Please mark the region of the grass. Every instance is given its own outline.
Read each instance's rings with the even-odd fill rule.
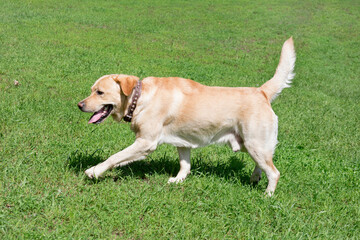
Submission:
[[[359,167],[360,150],[359,30],[360,3],[356,1],[144,1],[39,1],[2,0],[0,7],[0,239],[316,239],[359,239],[360,225],[360,200]],[[133,74],[143,78],[147,76],[178,76],[192,79],[204,84],[226,86],[258,86],[272,77],[277,65],[282,43],[290,36],[294,37],[297,52],[296,75],[292,88],[285,90],[272,106],[279,117],[279,141],[274,160],[282,175],[273,198],[263,196],[267,181],[263,179],[257,187],[251,187],[249,180],[254,164],[247,154],[233,154],[228,147],[214,146],[192,150],[192,175],[181,185],[166,185],[168,177],[176,174],[179,168],[176,148],[166,145],[160,146],[147,160],[108,172],[103,180],[91,181],[82,173],[86,168],[103,160],[132,143],[134,138],[127,124],[117,124],[110,119],[98,126],[87,124],[88,115],[78,111],[76,103],[87,95],[93,82],[102,75],[113,73]]]

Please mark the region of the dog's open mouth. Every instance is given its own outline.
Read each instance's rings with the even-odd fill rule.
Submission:
[[[88,123],[91,123],[98,124],[102,122],[109,116],[113,109],[113,105],[109,104],[107,105],[106,105],[98,111],[93,114]]]

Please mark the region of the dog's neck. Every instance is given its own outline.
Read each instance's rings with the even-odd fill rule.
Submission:
[[[126,115],[123,117],[124,121],[128,122],[132,122],[131,121],[133,117],[133,114],[136,107],[137,103],[138,100],[141,95],[142,82],[139,80],[132,93],[132,100],[128,108]]]

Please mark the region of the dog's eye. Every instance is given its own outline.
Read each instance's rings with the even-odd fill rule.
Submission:
[[[103,92],[98,90],[98,91],[95,92],[99,95],[103,95],[105,93]]]

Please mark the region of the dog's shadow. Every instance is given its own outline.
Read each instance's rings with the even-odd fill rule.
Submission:
[[[245,170],[245,162],[243,159],[244,155],[235,154],[237,155],[230,156],[227,160],[220,162],[205,161],[200,157],[191,158],[192,175],[212,175],[231,181],[239,181],[244,185],[250,184],[250,173]],[[113,177],[115,181],[123,177],[131,177],[145,179],[147,175],[158,174],[165,174],[169,176],[176,176],[180,168],[178,159],[174,159],[165,155],[161,157],[155,158],[149,157],[145,160],[132,163],[126,166],[120,168],[122,172],[117,176]],[[105,160],[103,156],[103,151],[97,149],[95,152],[91,153],[79,151],[72,152],[67,159],[66,166],[77,174],[82,173],[88,168],[97,164]]]

